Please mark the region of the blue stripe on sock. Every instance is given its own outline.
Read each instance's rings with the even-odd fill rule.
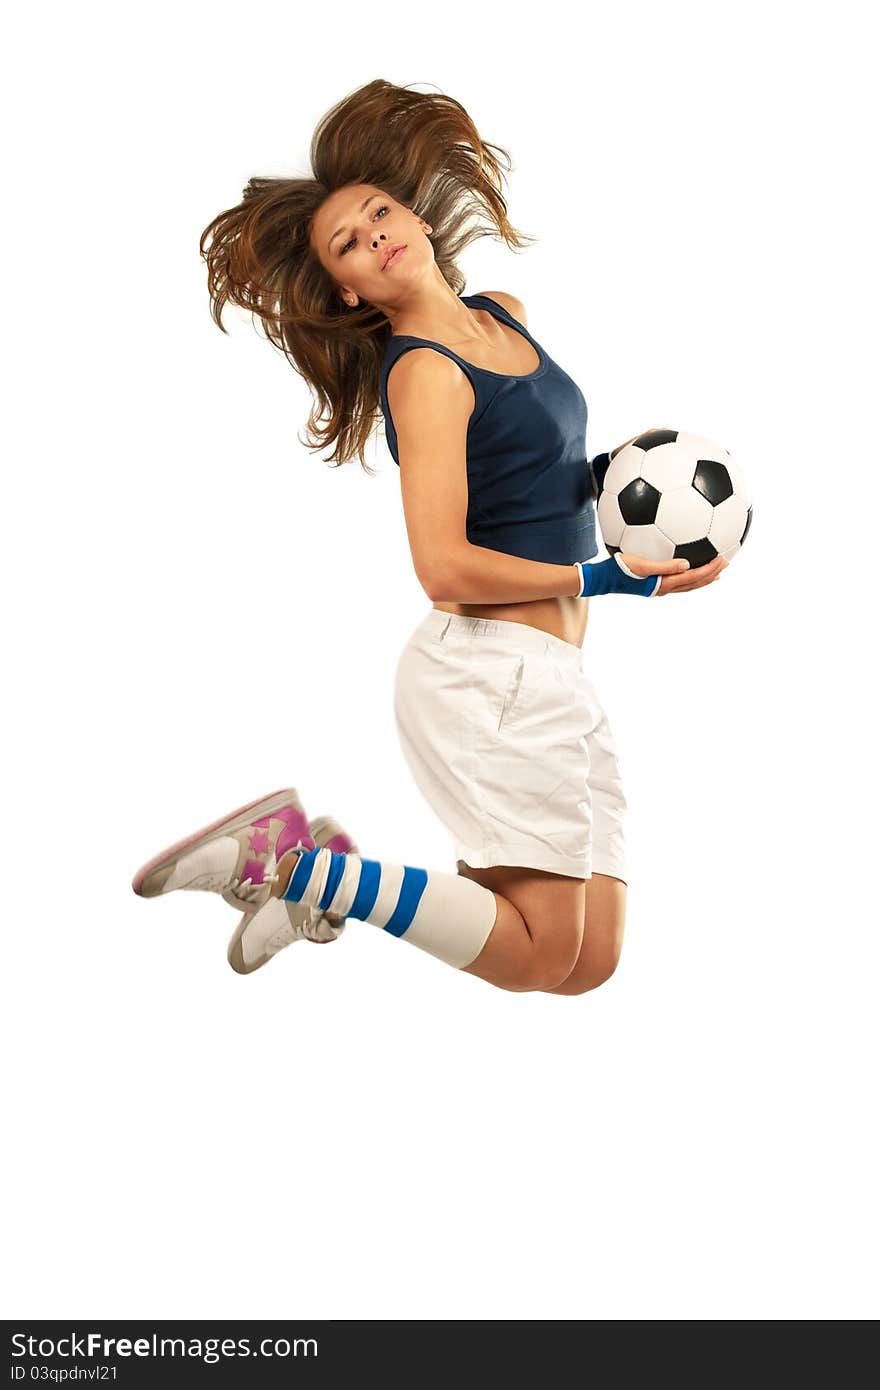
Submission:
[[[398,937],[402,936],[411,924],[414,917],[427,882],[427,872],[423,869],[404,866],[404,875],[397,904],[384,929]]]
[[[359,920],[365,920],[375,903],[379,890],[381,874],[381,866],[379,862],[366,859],[361,859],[361,874],[353,903],[347,914]]]
[[[331,855],[331,862],[325,890],[318,905],[321,911],[327,910],[335,894],[345,869],[347,856],[342,853],[328,851]]]
[[[286,889],[282,895],[282,899],[299,902],[310,880],[315,860],[320,851],[321,847],[317,845],[312,851],[301,851],[298,861]]]

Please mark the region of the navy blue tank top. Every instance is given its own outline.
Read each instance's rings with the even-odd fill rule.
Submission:
[[[386,443],[399,466],[397,438],[387,399],[387,379],[393,365],[406,351],[426,345],[455,360],[471,381],[476,401],[467,429],[467,478],[468,482],[467,539],[474,544],[537,561],[560,564],[589,559],[597,554],[595,496],[591,467],[586,456],[587,404],[578,386],[549,356],[520,322],[496,301],[485,295],[459,296],[464,304],[485,310],[523,335],[537,351],[540,365],[529,374],[514,376],[496,373],[468,362],[444,345],[411,335],[392,335],[387,345],[380,378],[380,399],[386,427]]]

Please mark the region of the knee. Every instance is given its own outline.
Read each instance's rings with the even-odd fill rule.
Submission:
[[[618,957],[612,957],[600,963],[593,963],[589,969],[574,969],[558,986],[550,987],[554,992],[570,995],[579,995],[596,989],[609,980],[615,972],[619,961]]]
[[[579,942],[572,943],[571,950],[560,949],[558,945],[541,949],[535,949],[529,962],[521,988],[534,991],[547,991],[555,989],[570,978],[579,952]]]

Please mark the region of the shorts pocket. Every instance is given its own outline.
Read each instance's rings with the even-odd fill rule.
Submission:
[[[551,709],[559,697],[557,681],[547,657],[535,652],[529,651],[520,654],[515,658],[508,680],[505,696],[499,716],[497,727],[499,732],[517,728],[531,711],[546,704]],[[547,680],[553,681],[554,692],[548,692]]]
[[[509,724],[521,692],[525,673],[525,654],[519,654],[514,660],[513,667],[510,673],[498,718],[497,728],[500,732],[502,727]]]

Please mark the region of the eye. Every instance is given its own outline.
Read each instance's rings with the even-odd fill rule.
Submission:
[[[376,220],[380,213],[389,211],[387,205],[382,205],[374,213],[372,220]],[[349,246],[353,245],[357,238],[352,238],[340,250],[340,256],[345,254]]]

